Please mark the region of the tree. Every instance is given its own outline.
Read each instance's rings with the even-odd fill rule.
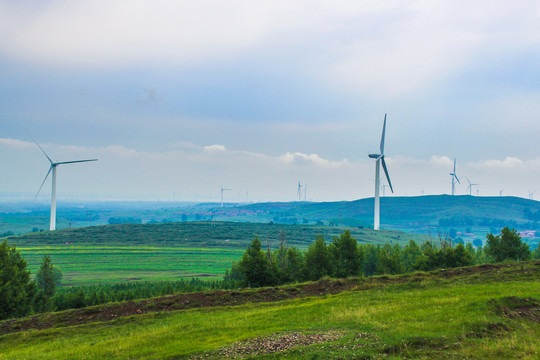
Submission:
[[[539,242],[536,248],[532,253],[532,255],[531,253],[533,259],[540,259],[540,242]]]
[[[33,301],[34,303],[34,309],[38,312],[54,311],[54,304],[52,299],[55,293],[57,283],[59,283],[59,279],[61,279],[61,272],[52,265],[51,259],[47,254],[43,258],[41,265],[36,275],[36,278],[38,290]]]
[[[401,261],[406,272],[412,271],[416,262],[418,257],[422,254],[421,250],[414,240],[410,240],[408,244],[402,249],[401,254]]]
[[[239,263],[239,267],[241,271],[245,276],[244,285],[252,287],[257,287],[271,285],[275,285],[277,282],[277,278],[271,263],[264,252],[261,249],[261,243],[257,236],[255,237],[244,253]]]
[[[404,268],[402,262],[400,261],[401,255],[401,248],[397,243],[393,246],[389,244],[384,244],[381,249],[379,256],[378,272],[384,274],[398,274],[404,272]]]
[[[477,249],[483,246],[483,242],[480,238],[476,238],[473,240],[473,244]]]
[[[357,245],[357,240],[351,236],[350,230],[346,230],[338,237],[334,237],[329,247],[330,253],[332,256],[331,260],[333,261],[333,275],[336,277],[342,277],[355,276],[359,275],[363,259],[363,251],[361,254]]]
[[[519,261],[528,260],[531,256],[531,252],[528,245],[522,241],[520,236],[515,229],[510,229],[506,227],[501,230],[501,235],[494,236],[492,233],[486,234],[486,240],[487,238],[485,249],[486,254],[493,258],[497,263],[508,259]]]
[[[18,317],[26,315],[31,311],[31,302],[35,293],[35,282],[31,280],[30,273],[26,268],[27,264],[15,247],[9,245],[5,240],[0,246],[0,320],[14,317]]]
[[[321,235],[317,235],[316,241],[309,246],[305,256],[305,278],[308,280],[317,280],[327,275],[331,275],[331,269],[328,248],[324,239]]]

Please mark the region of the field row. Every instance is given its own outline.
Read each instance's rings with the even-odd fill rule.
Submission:
[[[244,250],[236,249],[215,249],[168,247],[159,248],[144,246],[118,247],[95,246],[48,246],[44,247],[24,247],[18,248],[28,263],[28,267],[32,274],[36,273],[44,255],[48,255],[52,258],[52,262],[62,270],[63,276],[62,283],[66,285],[80,285],[105,282],[168,280],[176,280],[183,277],[222,277],[225,270],[230,267],[232,261],[237,261],[241,256]]]

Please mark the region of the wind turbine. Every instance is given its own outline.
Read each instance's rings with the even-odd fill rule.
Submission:
[[[221,208],[223,208],[223,192],[226,191],[232,191],[232,189],[224,188],[221,186],[220,190],[221,198]]]
[[[28,134],[40,149],[49,161],[50,163],[50,167],[36,195],[34,199],[35,200],[39,194],[43,186],[52,170],[52,185],[51,200],[50,223],[50,230],[52,231],[56,229],[56,176],[58,164],[59,165],[76,163],[96,161],[99,159],[75,160],[76,161],[54,162],[32,136],[28,132]]]
[[[537,191],[530,192],[532,191],[528,191],[529,195],[529,199],[533,200],[534,196],[534,193]]]
[[[469,184],[469,185],[467,189],[468,191],[469,189],[469,195],[472,196],[472,187],[474,186],[481,185],[479,184],[471,183],[469,179],[468,178],[467,176],[466,179]]]
[[[452,178],[452,195],[455,195],[455,181],[457,180],[458,183],[460,183],[460,181],[456,174],[456,159],[454,159],[454,164],[453,173],[450,173],[450,175]]]
[[[297,194],[298,198],[298,202],[301,202],[302,192],[302,186],[300,182],[298,182]]]
[[[500,197],[502,197],[503,191],[505,190],[501,190],[499,191]]]
[[[307,200],[307,185],[305,185],[304,188],[304,202],[308,201]]]
[[[384,146],[385,138],[386,120],[387,114],[385,113],[381,140],[380,147],[380,154],[368,154],[369,158],[376,159],[375,178],[375,186],[374,209],[374,229],[379,231],[380,225],[380,201],[379,197],[380,187],[380,169],[381,161],[389,186],[393,194],[393,189],[391,183],[384,158]]]

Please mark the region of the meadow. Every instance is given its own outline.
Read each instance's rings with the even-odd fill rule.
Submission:
[[[35,275],[44,255],[49,255],[52,259],[53,264],[60,267],[63,274],[62,285],[87,285],[95,283],[111,283],[129,281],[175,280],[180,278],[201,277],[222,277],[226,268],[230,267],[231,263],[241,257],[243,251],[239,249],[165,247],[138,246],[89,246],[67,245],[66,246],[20,247],[18,249],[27,261],[29,270]]]
[[[225,270],[231,266],[232,261],[237,261],[255,236],[260,238],[264,247],[277,248],[281,238],[289,245],[304,249],[315,241],[317,234],[322,234],[328,241],[342,232],[343,228],[326,226],[223,222],[181,222],[177,223],[145,224],[118,224],[30,233],[6,238],[9,243],[17,246],[28,263],[29,269],[34,275],[44,255],[49,255],[55,265],[59,266],[63,273],[62,285],[81,285],[110,282],[160,280],[174,280],[187,277],[223,277]],[[397,231],[375,231],[367,229],[350,228],[352,233],[361,243],[383,243],[387,242],[404,244],[413,238],[419,241],[424,240],[426,236],[402,233]]]
[[[270,302],[257,302],[258,294],[300,291],[312,285],[292,285],[281,288],[225,292],[205,292],[199,298],[222,299],[240,294],[251,294],[253,301],[236,305],[198,306],[175,311],[162,311],[162,304],[153,312],[146,312],[149,303],[131,302],[129,306],[142,309],[130,316],[110,316],[110,320],[76,324],[69,319],[79,318],[84,312],[70,311],[42,315],[47,328],[27,331],[5,330],[0,339],[0,358],[19,359],[65,359],[74,358],[97,359],[174,359],[227,358],[235,354],[243,358],[318,359],[373,359],[377,358],[400,359],[466,358],[485,359],[537,359],[540,354],[540,261],[520,264],[493,265],[389,277],[385,276],[356,280],[354,289],[335,293],[324,291],[306,297]],[[90,316],[113,306],[120,308],[121,303],[85,309]],[[280,341],[294,345],[281,351],[276,344]],[[318,286],[327,286],[344,280],[325,280]]]

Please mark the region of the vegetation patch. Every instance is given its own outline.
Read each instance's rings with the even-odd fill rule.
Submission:
[[[534,298],[523,298],[512,296],[496,299],[491,299],[489,302],[496,314],[509,318],[524,318],[536,322],[540,322],[540,302]]]

